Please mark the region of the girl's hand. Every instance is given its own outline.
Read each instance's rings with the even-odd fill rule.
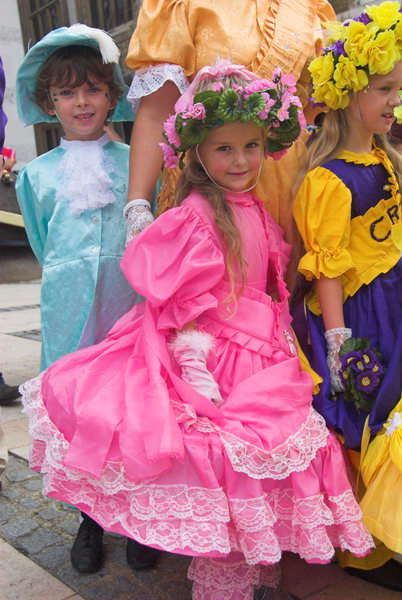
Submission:
[[[220,393],[218,385],[213,376],[207,368],[206,363],[208,353],[213,344],[213,337],[209,334],[193,329],[179,332],[174,339],[169,345],[177,362],[181,369],[181,373],[182,379],[188,383],[198,392],[213,402],[218,407],[224,403]]]
[[[327,347],[328,351],[327,356],[327,362],[330,374],[331,384],[331,391],[334,393],[338,393],[344,391],[344,386],[341,380],[339,373],[341,366],[339,355],[339,351],[343,343],[352,336],[352,330],[349,328],[342,327],[327,330],[324,335],[327,343]]]
[[[129,242],[153,222],[154,218],[151,211],[151,205],[146,199],[134,199],[126,204],[123,210],[123,214],[127,222],[126,245],[127,246]]]

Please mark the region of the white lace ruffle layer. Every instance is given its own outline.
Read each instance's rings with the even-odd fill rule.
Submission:
[[[177,87],[182,95],[189,85],[188,80],[182,67],[178,65],[167,63],[163,63],[148,68],[135,71],[131,85],[126,99],[132,104],[134,113],[137,112],[140,99],[145,96],[149,95],[162,87],[165,82],[169,80],[173,82]]]
[[[181,402],[172,401],[171,403],[175,411],[177,422],[182,424],[188,432],[193,428],[204,433],[215,433],[219,436],[234,470],[245,474],[254,479],[263,479],[267,478],[277,480],[286,479],[291,473],[304,471],[315,457],[319,449],[326,446],[329,432],[322,416],[311,407],[306,420],[298,431],[291,436],[283,443],[268,452],[222,430],[206,417],[198,417],[192,406]]]
[[[296,499],[291,488],[278,488],[255,498],[240,499],[228,498],[221,488],[211,489],[183,484],[162,485],[149,481],[135,483],[126,478],[123,464],[107,462],[99,479],[64,466],[64,460],[69,444],[50,420],[42,400],[40,391],[41,375],[21,386],[24,408],[30,419],[30,433],[34,440],[30,463],[32,467],[44,472],[43,493],[75,505],[88,507],[90,515],[107,529],[122,528],[130,536],[147,545],[160,547],[168,551],[201,554],[216,552],[227,555],[235,551],[243,554],[247,563],[251,565],[259,563],[270,564],[279,562],[283,551],[291,551],[312,562],[329,562],[336,546],[359,555],[364,555],[372,546],[372,538],[360,523],[361,513],[350,489],[336,497],[324,497],[322,493],[308,498]]]

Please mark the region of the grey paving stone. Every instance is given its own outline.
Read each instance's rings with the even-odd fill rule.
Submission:
[[[15,489],[11,488],[2,488],[1,492],[0,493],[0,498],[3,496],[8,499],[15,499],[19,497],[20,495]]]
[[[25,508],[33,510],[41,506],[41,504],[33,498],[29,497],[25,497],[20,500],[20,504]]]
[[[16,462],[12,469],[8,468],[6,474],[8,481],[14,483],[23,481],[37,477],[36,473],[31,470],[26,464],[21,464]]]
[[[0,523],[5,523],[10,519],[14,517],[16,512],[14,507],[5,500],[4,500],[0,498]]]
[[[55,545],[63,541],[63,538],[57,533],[49,529],[41,528],[34,532],[29,535],[23,537],[18,540],[18,546],[22,549],[29,554],[35,554],[45,549]]]
[[[65,519],[57,524],[57,527],[61,529],[70,535],[74,537],[76,536],[79,527],[78,518],[77,520],[73,519]]]
[[[61,564],[66,564],[70,565],[70,553],[71,545],[69,543],[57,546],[46,549],[39,553],[35,556],[35,560],[43,567],[47,570],[52,571],[57,568],[59,568]]]
[[[111,600],[136,598],[135,592],[142,588],[142,593],[146,592],[140,583],[134,586],[127,581],[128,586],[122,589],[121,584],[121,578],[113,578],[113,581],[106,581],[101,584],[99,583],[86,589],[87,596],[92,600]],[[116,585],[116,579],[120,579],[120,585]]]
[[[12,538],[18,538],[19,536],[23,536],[33,532],[39,527],[39,524],[31,518],[19,517],[7,523],[0,525],[0,535],[7,539]]]
[[[29,491],[36,492],[36,491],[40,491],[42,488],[42,480],[40,479],[31,479],[31,480],[24,482],[23,483],[23,488]]]
[[[39,516],[45,520],[54,520],[59,518],[62,517],[62,512],[52,507],[49,507],[44,510],[37,513],[38,515]]]

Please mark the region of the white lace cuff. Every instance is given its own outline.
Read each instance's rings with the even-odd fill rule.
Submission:
[[[142,199],[133,199],[126,204],[123,210],[123,214],[127,222],[126,245],[137,235],[153,222],[154,218],[151,211],[151,206],[148,200]]]
[[[339,351],[342,344],[352,336],[352,330],[349,328],[335,328],[325,331],[324,335],[327,343],[328,354],[327,355],[327,362],[330,374],[332,392],[337,393],[342,392],[344,388],[339,372],[341,365],[339,357]]]
[[[160,88],[168,80],[173,81],[182,95],[189,85],[187,77],[182,67],[175,64],[163,63],[146,68],[135,71],[131,85],[126,99],[132,104],[134,113],[136,113],[141,98],[151,94]]]

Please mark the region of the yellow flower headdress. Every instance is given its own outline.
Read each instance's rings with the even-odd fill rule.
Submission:
[[[375,74],[385,74],[391,71],[402,56],[402,11],[400,3],[396,1],[385,1],[378,5],[367,6],[361,15],[352,20],[330,24],[331,33],[327,41],[327,45],[323,50],[323,54],[312,61],[309,67],[313,84],[313,102],[321,103],[335,110],[345,108],[349,102],[349,93],[359,91],[368,85],[368,76]]]

